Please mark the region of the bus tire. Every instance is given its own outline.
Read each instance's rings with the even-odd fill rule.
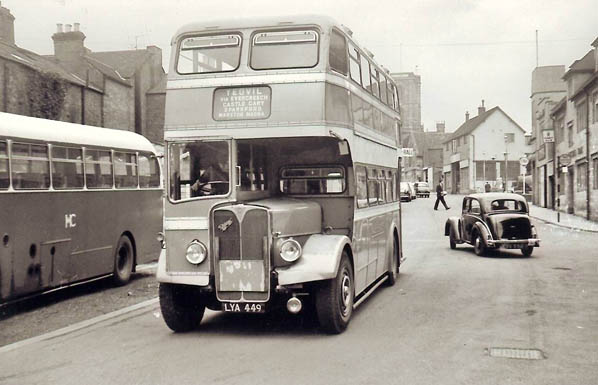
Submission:
[[[400,264],[399,261],[399,250],[397,238],[393,236],[393,248],[390,263],[389,270],[387,274],[388,277],[386,282],[389,287],[394,285],[396,282],[398,277]]]
[[[338,272],[336,277],[330,280],[323,281],[316,291],[315,299],[317,316],[321,327],[326,333],[333,334],[340,334],[346,329],[350,321],[353,309],[354,293],[353,269],[347,254],[344,250],[339,266]]]
[[[160,283],[159,288],[159,299],[162,316],[167,326],[174,332],[186,332],[197,328],[202,320],[205,310],[205,305],[201,302],[198,288],[193,286],[164,283]]]
[[[134,258],[134,249],[131,241],[128,236],[122,235],[119,239],[116,247],[114,259],[114,270],[113,275],[115,283],[120,286],[125,285],[130,279],[132,273]]]

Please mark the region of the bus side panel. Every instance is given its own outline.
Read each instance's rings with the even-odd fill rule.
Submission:
[[[121,234],[128,232],[132,234],[138,257],[138,263],[156,259],[161,248],[155,238],[162,225],[161,190],[124,190],[122,191],[24,192],[0,194],[0,207],[4,207],[0,229],[0,237],[8,236],[7,246],[0,244],[0,295],[3,300],[102,275],[113,273],[115,248]]]

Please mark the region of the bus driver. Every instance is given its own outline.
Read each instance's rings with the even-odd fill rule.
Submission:
[[[190,187],[194,196],[203,195],[203,196],[216,195],[222,195],[228,192],[229,177],[228,172],[228,162],[213,158],[208,158],[207,164],[202,164],[200,171],[200,175]]]

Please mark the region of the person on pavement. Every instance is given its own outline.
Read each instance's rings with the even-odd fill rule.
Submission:
[[[441,202],[444,206],[446,210],[450,209],[446,203],[444,199],[444,195],[447,193],[444,190],[443,181],[441,177],[436,187],[437,197],[434,207],[434,210],[437,210],[439,202]]]
[[[489,183],[490,182],[486,182],[485,187],[485,191],[486,193],[491,192],[491,187]]]

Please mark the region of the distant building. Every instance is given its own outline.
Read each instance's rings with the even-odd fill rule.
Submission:
[[[401,73],[391,73],[392,79],[397,83],[401,118],[401,147],[406,148],[413,148],[415,156],[403,158],[402,163],[402,180],[407,181],[414,181],[424,180],[423,171],[423,149],[418,146],[418,141],[414,133],[423,133],[423,128],[421,122],[421,77],[411,72],[405,72]]]
[[[520,174],[520,158],[532,152],[526,143],[525,130],[497,106],[487,111],[482,100],[482,104],[478,109],[478,115],[472,118],[466,113],[465,122],[443,142],[444,148],[444,162],[443,171],[446,190],[452,193],[468,193],[478,191],[484,191],[484,186],[487,181],[494,190],[508,191],[514,188]]]
[[[566,87],[562,78],[565,72],[565,66],[561,65],[536,67],[532,73],[531,96],[532,128],[531,145],[535,152],[531,160],[529,169],[533,172],[533,202],[537,205],[544,207],[554,207],[556,192],[556,184],[553,159],[554,143],[544,143],[543,137],[546,131],[553,130],[553,123],[549,113],[566,94]]]
[[[560,195],[560,209],[593,220],[598,220],[598,38],[591,43],[593,48],[580,59],[573,62],[563,77],[566,84],[566,98],[554,107],[551,113],[555,123],[556,149],[556,157],[560,166],[557,173]]]

